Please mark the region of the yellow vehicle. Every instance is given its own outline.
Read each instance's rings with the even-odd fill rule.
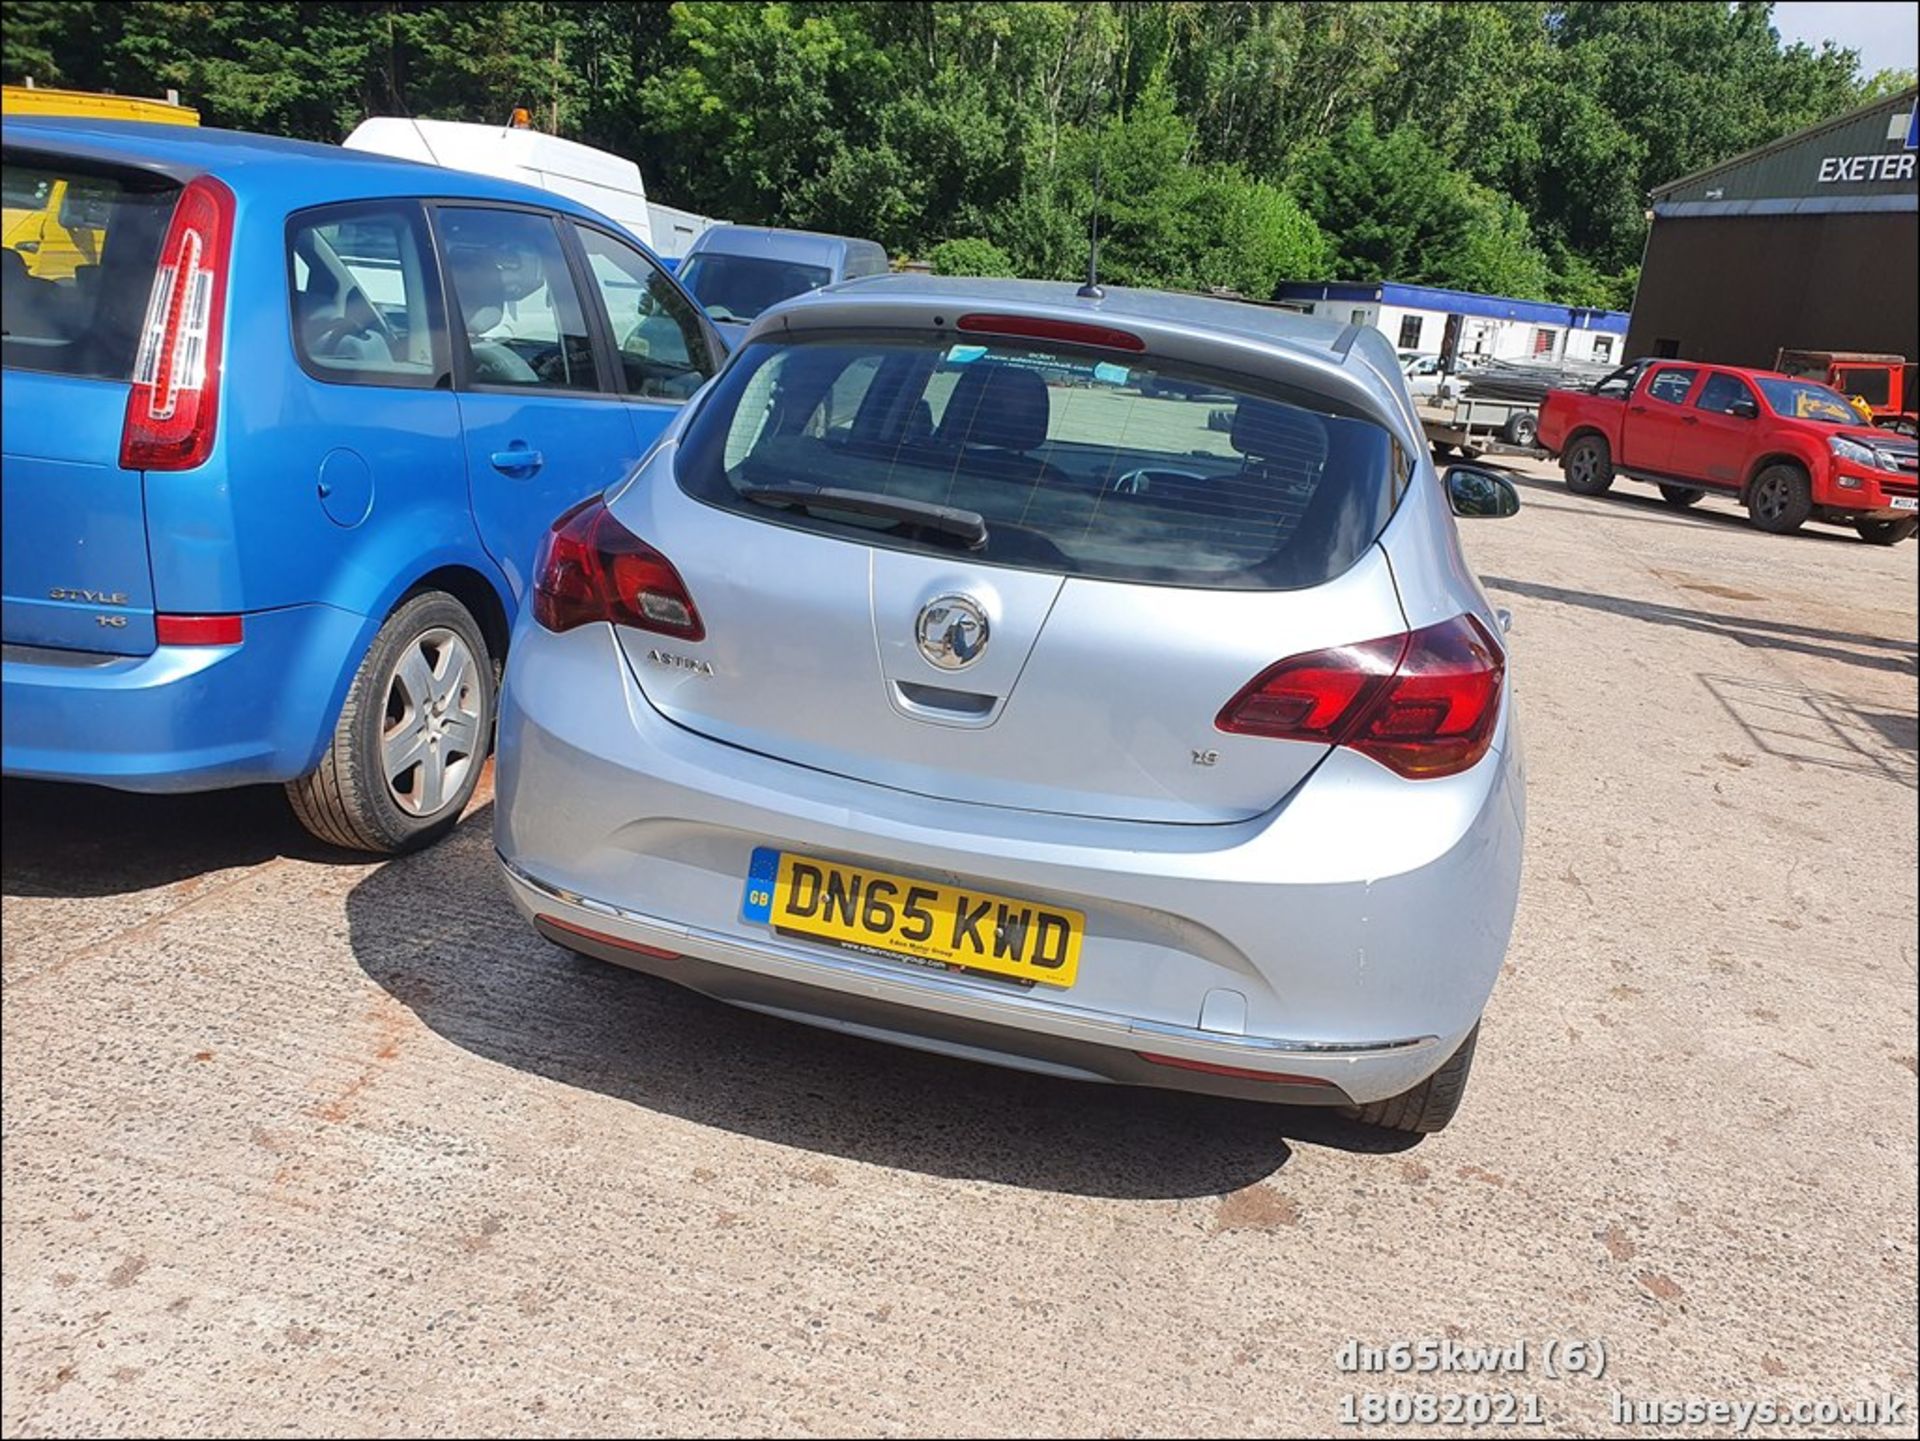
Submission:
[[[9,175],[0,222],[0,244],[20,254],[31,276],[58,282],[72,277],[79,268],[97,263],[104,232],[98,220],[99,202],[66,180],[23,171]],[[6,117],[57,116],[198,125],[198,112],[173,101],[24,86],[0,86],[0,110]]]

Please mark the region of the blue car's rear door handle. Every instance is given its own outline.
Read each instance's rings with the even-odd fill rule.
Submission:
[[[505,450],[493,452],[490,457],[491,464],[502,473],[514,477],[530,475],[538,471],[543,465],[542,453],[517,444]]]

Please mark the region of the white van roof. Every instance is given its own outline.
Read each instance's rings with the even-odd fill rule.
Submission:
[[[363,121],[344,143],[346,147],[409,158],[457,169],[491,173],[503,165],[536,169],[642,194],[644,189],[638,167],[633,161],[575,142],[529,129],[440,120],[382,117]]]
[[[651,230],[640,169],[631,160],[576,142],[529,129],[442,120],[378,117],[363,121],[343,143],[345,147],[541,186],[589,204],[635,233],[644,243],[651,244]]]

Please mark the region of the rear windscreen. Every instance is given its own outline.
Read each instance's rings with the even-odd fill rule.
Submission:
[[[696,498],[766,521],[907,549],[966,554],[984,562],[1093,577],[1215,588],[1282,589],[1317,585],[1347,570],[1379,535],[1409,474],[1410,460],[1385,428],[1303,395],[1261,391],[1254,383],[1125,356],[1043,349],[1021,340],[953,344],[915,336],[751,344],[723,373],[687,429],[676,463],[680,485]],[[836,513],[824,500],[783,503],[768,492],[804,493],[811,487],[861,492],[921,507],[952,507],[985,521],[986,540],[881,504]]]
[[[734,256],[718,252],[701,252],[683,261],[679,275],[713,319],[725,322],[749,322],[763,311],[789,298],[826,286],[833,278],[827,267],[763,257]]]
[[[0,164],[0,193],[5,203],[0,239],[0,356],[8,368],[122,380],[130,377],[163,235],[179,190],[173,182],[147,175],[94,173],[58,162],[8,154]]]

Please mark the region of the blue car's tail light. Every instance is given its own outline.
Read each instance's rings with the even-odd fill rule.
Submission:
[[[121,465],[128,469],[181,470],[203,463],[214,443],[230,253],[234,224],[234,197],[225,184],[203,175],[188,183],[177,201],[161,251],[134,367],[121,444]]]

